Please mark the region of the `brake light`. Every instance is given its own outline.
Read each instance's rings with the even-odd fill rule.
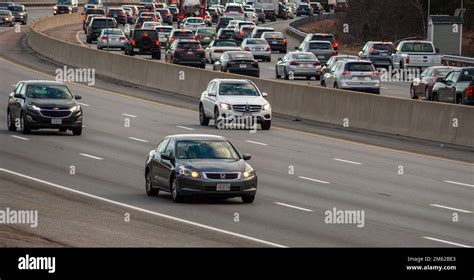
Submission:
[[[136,46],[136,40],[134,39],[133,38],[131,42],[132,46]]]
[[[285,37],[283,40],[284,43],[287,43],[287,39]]]
[[[120,16],[125,16],[125,13],[124,12],[120,12]]]
[[[374,70],[373,73],[373,75],[378,76],[379,76],[379,71],[378,70]]]
[[[244,50],[247,51],[251,51],[249,47],[245,47]]]
[[[334,49],[338,49],[338,43],[337,42],[333,42],[332,45]]]
[[[155,43],[157,46],[161,46],[159,45],[161,44],[159,40],[156,40]]]
[[[342,73],[343,76],[347,76],[350,75],[350,71],[346,70],[345,69]]]
[[[337,55],[337,51],[333,50],[332,52],[332,56],[333,56]]]
[[[318,61],[317,61],[312,64],[315,66],[319,66],[322,64]]]
[[[272,48],[268,47],[267,46],[266,51],[271,51],[271,49]]]
[[[102,37],[101,35],[101,40],[107,40],[108,36],[103,35]]]
[[[82,17],[83,21],[87,18],[86,17],[84,14]]]
[[[171,37],[170,40],[172,42],[173,42],[177,39],[175,37]]]
[[[441,65],[445,65],[445,62],[444,57],[441,57]]]
[[[199,34],[195,36],[197,40],[198,39],[203,38],[203,35],[199,35]]]
[[[290,61],[289,64],[292,65],[299,65],[299,63],[295,61]]]
[[[474,97],[474,86],[472,85],[471,85],[467,87],[466,90],[466,97]]]
[[[125,36],[122,36],[118,39],[123,40],[127,39],[126,38]]]
[[[410,58],[408,55],[406,58],[406,64],[409,64],[410,62]]]

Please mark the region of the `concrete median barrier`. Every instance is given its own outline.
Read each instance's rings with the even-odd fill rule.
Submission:
[[[344,122],[348,125],[348,129],[370,131],[468,147],[474,147],[474,131],[472,123],[474,119],[474,108],[472,107],[394,98],[348,91],[285,83],[286,82],[252,78],[248,78],[256,83],[261,90],[269,94],[268,99],[275,113],[293,118],[305,119],[343,127]],[[80,15],[63,15],[45,18],[33,23],[28,42],[32,49],[41,54],[58,62],[69,66],[95,68],[97,74],[175,94],[199,98],[209,81],[215,78],[243,78],[243,76],[169,64],[159,61],[128,56],[118,53],[109,53],[66,42],[48,36],[41,32],[52,28],[81,22]]]

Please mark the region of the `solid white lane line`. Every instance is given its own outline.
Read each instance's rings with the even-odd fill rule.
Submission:
[[[141,142],[147,143],[150,142],[146,140],[133,137],[128,137],[129,139]]]
[[[463,183],[452,181],[446,181],[446,180],[443,182],[457,185],[472,187],[474,188],[474,185]]]
[[[98,160],[103,160],[103,158],[98,157],[91,155],[83,153],[80,153],[80,155],[86,157]]]
[[[336,158],[335,158],[332,160],[343,162],[352,164],[357,165],[362,165],[362,163],[352,161]]]
[[[122,114],[123,116],[132,117],[133,118],[137,118],[137,116],[129,114],[123,113]]]
[[[195,129],[183,126],[177,126],[175,127],[180,128],[193,131],[194,129],[195,131]]]
[[[462,244],[449,241],[439,239],[431,237],[425,237],[427,236],[423,237],[424,238],[430,240],[439,242],[448,244],[461,247],[470,248],[471,248],[471,246]]]
[[[258,142],[247,140],[245,140],[245,142],[259,145],[265,146],[269,145],[264,143]]]
[[[313,210],[308,209],[300,207],[287,204],[279,202],[273,202],[276,204],[287,207],[296,209],[308,212],[313,212]]]
[[[89,107],[90,105],[83,103],[77,102],[77,104],[78,104],[85,107]]]
[[[472,213],[472,211],[465,210],[451,207],[446,206],[437,204],[430,204],[430,206],[435,207],[447,209],[459,212],[468,213]]]
[[[267,245],[275,247],[286,248],[287,246],[255,238],[245,235],[209,226],[195,222],[160,213],[127,204],[105,198],[73,189],[69,188],[63,186],[39,179],[26,175],[9,170],[0,168],[0,172],[1,171],[21,177],[44,184],[60,189],[91,198],[138,211],[160,217],[172,220],[194,226],[217,232],[233,236]]]
[[[301,179],[302,179],[316,182],[326,184],[330,184],[330,182],[328,182],[324,181],[311,178],[300,176],[297,177]]]
[[[30,140],[30,139],[18,136],[14,135],[11,135],[11,137],[16,138],[18,139],[27,141]]]

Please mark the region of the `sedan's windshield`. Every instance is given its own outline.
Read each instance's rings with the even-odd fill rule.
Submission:
[[[225,47],[223,46],[230,47],[237,47],[237,43],[234,41],[216,41],[214,45],[214,46],[219,47]]]
[[[40,85],[29,85],[27,88],[26,92],[26,96],[30,98],[43,99],[73,99],[72,95],[67,87],[59,85],[50,85],[46,86]]]
[[[224,96],[258,96],[260,95],[256,88],[251,84],[250,83],[234,82],[230,82],[228,83],[221,83],[219,91],[219,95]]]
[[[68,5],[72,5],[72,4],[71,0],[58,0],[57,4],[58,3],[59,4]]]
[[[237,160],[240,158],[238,154],[229,142],[220,140],[219,141],[213,140],[186,140],[182,141],[177,141],[177,150],[176,154],[178,159],[228,159]]]

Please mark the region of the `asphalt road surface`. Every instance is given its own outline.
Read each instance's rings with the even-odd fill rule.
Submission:
[[[13,205],[39,207],[45,218],[46,235],[61,240],[62,223],[67,217],[91,227],[91,232],[101,232],[113,236],[129,230],[137,238],[132,246],[177,246],[193,246],[201,242],[205,246],[290,246],[335,247],[346,246],[369,247],[434,247],[451,246],[462,247],[474,245],[472,212],[474,183],[473,164],[379,147],[276,127],[269,131],[250,132],[241,130],[231,131],[199,126],[196,100],[185,101],[191,106],[174,106],[161,103],[158,97],[152,101],[123,94],[140,89],[132,89],[104,80],[99,83],[106,90],[79,84],[68,84],[73,92],[82,96],[85,125],[83,135],[76,137],[69,134],[46,130],[27,135],[8,131],[4,125],[0,130],[1,154],[0,189],[18,199],[2,201],[2,205]],[[242,153],[252,153],[251,163],[260,177],[256,201],[250,205],[242,204],[239,199],[219,200],[197,200],[182,204],[172,203],[168,194],[162,194],[158,197],[146,197],[143,174],[146,155],[164,136],[179,133],[206,133],[226,136]],[[0,90],[3,96],[0,108],[0,123],[6,124],[6,99],[14,84],[20,80],[37,79],[55,79],[49,72],[33,69],[35,63],[52,66],[31,54],[14,49],[15,39],[20,40],[24,33],[9,34],[9,40],[0,40]],[[363,211],[365,219],[362,227],[353,224],[331,224],[325,221],[326,211],[333,209]],[[145,221],[136,221],[137,228],[132,230],[123,225],[123,212],[136,208]],[[162,233],[177,232],[177,238],[150,241],[150,232],[156,231]],[[79,209],[93,207],[77,213],[63,213],[53,210],[51,201],[57,201],[59,209]],[[69,190],[52,200],[50,191],[58,189],[57,184]],[[107,246],[112,241],[97,238],[95,246]],[[123,235],[117,242],[128,247],[127,237]],[[29,66],[20,65],[10,60],[28,60]],[[90,221],[90,215],[103,216],[104,220]],[[77,239],[96,235],[79,232]],[[216,234],[217,238],[206,238],[205,233]],[[457,213],[459,219],[453,222],[453,213]],[[194,230],[199,231],[199,235],[190,234]],[[76,175],[69,174],[72,166]],[[127,118],[131,125],[126,127]],[[76,191],[73,197],[70,190]]]

